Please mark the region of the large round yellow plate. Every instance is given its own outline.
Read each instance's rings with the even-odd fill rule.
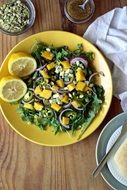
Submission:
[[[8,66],[8,60],[10,56],[13,52],[17,52],[21,51],[31,53],[31,49],[34,44],[38,41],[42,41],[46,43],[51,45],[52,44],[57,47],[59,46],[66,45],[72,50],[76,48],[77,44],[82,43],[85,51],[91,51],[95,53],[95,55],[94,66],[97,71],[103,71],[105,75],[105,77],[99,77],[99,83],[104,87],[105,91],[105,101],[101,110],[97,115],[84,134],[80,140],[84,139],[85,138],[95,131],[99,126],[105,117],[109,109],[112,97],[112,81],[110,71],[105,59],[104,58],[100,52],[89,42],[83,38],[79,36],[72,33],[61,31],[48,31],[44,32],[38,33],[27,38],[22,41],[15,46],[9,53],[6,57],[2,64],[0,72],[0,78],[9,74],[7,64]],[[80,133],[80,129],[78,132],[77,131],[75,136],[71,137],[66,133],[54,135],[51,128],[45,131],[43,131],[36,127],[31,125],[31,126],[27,124],[23,121],[21,120],[19,115],[16,111],[16,106],[12,105],[1,100],[0,99],[1,109],[1,110],[5,118],[11,127],[19,134],[30,141],[41,145],[50,146],[60,146],[72,144],[79,141],[77,139]]]

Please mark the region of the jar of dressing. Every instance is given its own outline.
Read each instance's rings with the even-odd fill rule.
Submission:
[[[64,11],[66,16],[71,22],[76,23],[82,23],[86,22],[92,17],[95,10],[95,5],[93,0],[89,0],[88,3],[87,2],[84,9],[79,6],[80,5],[82,5],[84,1],[85,0],[66,0],[64,6]]]

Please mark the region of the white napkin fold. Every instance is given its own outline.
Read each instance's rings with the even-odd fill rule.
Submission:
[[[127,6],[126,6],[122,8],[116,8],[109,12],[99,17],[89,26],[87,30],[84,34],[83,36],[86,40],[87,39],[96,45],[104,54],[111,62],[113,83],[114,93],[115,96],[121,99],[121,104],[123,111],[127,111]]]

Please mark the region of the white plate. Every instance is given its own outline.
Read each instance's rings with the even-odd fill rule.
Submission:
[[[104,128],[99,136],[96,147],[96,160],[97,166],[101,160],[106,153],[106,151],[107,145],[112,135],[119,127],[123,125],[124,122],[127,118],[127,111],[126,113],[122,113],[113,118],[112,120],[108,122],[106,126]],[[123,185],[120,181],[116,179],[109,169],[107,165],[107,163],[103,168],[101,174],[101,175],[105,181],[109,186],[111,189],[116,190],[127,190],[127,186]]]

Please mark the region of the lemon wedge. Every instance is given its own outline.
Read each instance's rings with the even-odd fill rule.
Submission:
[[[10,58],[8,62],[8,69],[10,74],[13,75],[20,77],[24,77],[29,75],[33,73],[36,70],[37,66],[36,60],[30,55],[26,53],[22,52],[16,52],[18,53],[13,53]]]
[[[6,76],[8,77],[3,77],[0,81],[0,98],[7,102],[13,102],[17,101],[23,97],[26,93],[27,89],[27,87],[24,81],[18,78],[11,76]]]

